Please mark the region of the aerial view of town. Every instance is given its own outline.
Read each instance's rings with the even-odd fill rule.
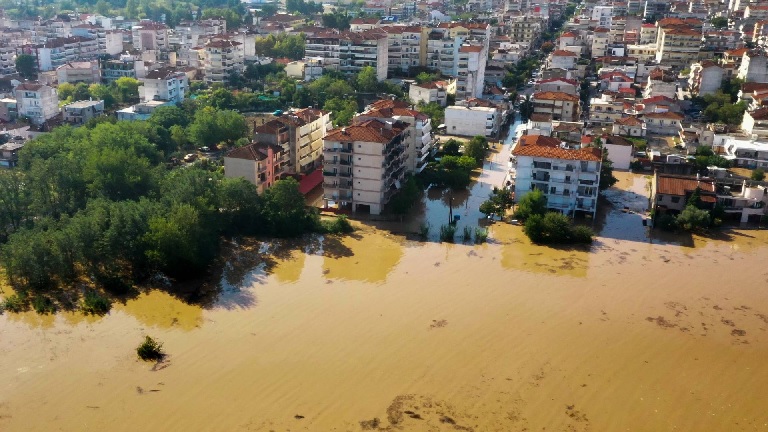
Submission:
[[[768,178],[768,0],[97,0],[0,0],[0,431],[499,431],[665,431],[728,432],[768,430]]]

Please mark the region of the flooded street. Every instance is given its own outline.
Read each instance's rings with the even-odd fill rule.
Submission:
[[[556,249],[531,245],[518,225],[490,224],[490,243],[476,246],[435,242],[449,194],[430,191],[423,204],[432,226],[431,241],[418,242],[364,225],[350,237],[324,239],[312,247],[273,244],[262,248],[261,257],[271,265],[250,265],[241,284],[228,287],[215,306],[202,310],[155,290],[115,307],[102,319],[69,313],[41,317],[33,313],[0,315],[0,431],[349,431],[372,430],[437,431],[727,431],[768,430],[765,360],[768,352],[768,232],[739,230],[714,239],[649,236],[642,224],[645,177],[620,173],[619,190],[611,191],[595,225],[600,237],[590,249]],[[498,160],[500,174],[483,174],[466,195],[454,194],[454,205],[463,222],[476,227],[483,217],[476,210],[493,185],[503,182],[507,161]],[[135,348],[146,333],[164,342],[169,359],[158,365],[136,361]]]

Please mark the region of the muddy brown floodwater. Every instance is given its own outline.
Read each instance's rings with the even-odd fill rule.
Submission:
[[[531,245],[516,225],[492,224],[489,244],[477,246],[414,242],[368,227],[350,237],[303,248],[273,245],[261,249],[272,262],[247,272],[242,286],[230,286],[215,306],[205,309],[187,305],[157,290],[116,306],[102,319],[68,313],[42,317],[30,313],[0,315],[0,431],[355,431],[366,430],[441,431],[768,431],[768,373],[765,368],[768,350],[768,232],[739,230],[716,239],[648,237],[636,214],[613,210],[596,221],[602,235],[589,250],[548,248]],[[162,340],[170,357],[160,366],[136,361],[134,349],[145,333]],[[608,194],[615,205],[642,206],[642,199],[629,194]],[[621,186],[642,196],[645,178],[623,176]]]

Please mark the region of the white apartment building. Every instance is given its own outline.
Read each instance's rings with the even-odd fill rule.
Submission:
[[[404,181],[407,156],[405,141],[408,137],[406,127],[399,122],[385,123],[378,120],[369,120],[343,128],[338,128],[328,133],[324,139],[323,198],[326,206],[348,209],[357,212],[368,212],[375,215],[379,214]]]
[[[609,33],[609,29],[602,27],[596,28],[591,36],[590,42],[590,49],[591,57],[595,58],[602,57],[608,55],[608,47],[611,42],[611,38]]]
[[[407,72],[411,68],[420,66],[425,63],[426,45],[426,33],[421,26],[387,26],[380,29],[387,33],[388,57],[388,72]]]
[[[385,122],[400,121],[408,125],[407,130],[410,137],[404,141],[407,146],[406,150],[408,157],[405,164],[407,173],[419,173],[426,167],[428,158],[435,148],[435,141],[432,136],[432,126],[429,116],[413,109],[405,102],[384,99],[375,102],[364,112],[355,117],[355,122],[375,119]]]
[[[86,23],[75,26],[71,28],[71,36],[77,36],[96,40],[101,53],[111,55],[119,55],[123,50],[123,33],[118,30],[108,30],[102,27]]]
[[[16,73],[15,67],[16,47],[14,46],[3,43],[0,43],[0,76],[9,75]]]
[[[597,27],[601,27],[610,28],[612,20],[614,10],[613,6],[604,6],[598,5],[593,7],[591,16],[591,20],[594,21]]]
[[[459,47],[456,63],[456,98],[459,100],[482,96],[485,82],[485,70],[488,56],[487,45],[487,41],[483,44],[472,44],[466,43]]]
[[[750,111],[746,111],[744,114],[741,126],[742,131],[750,136],[759,137],[760,139],[764,139],[768,138],[768,107],[763,107]]]
[[[174,103],[181,103],[185,97],[189,85],[187,75],[182,72],[178,72],[171,68],[163,68],[149,71],[145,77],[138,79],[143,85],[139,87],[139,93],[141,101],[144,102],[155,100],[166,101]]]
[[[37,45],[21,47],[21,52],[35,56],[37,60],[39,70],[43,72],[56,70],[59,66],[69,62],[88,60],[97,58],[99,54],[98,42],[94,39],[89,39],[77,36],[72,37],[49,39],[47,42]]]
[[[513,152],[516,173],[515,186],[516,198],[520,199],[532,190],[540,190],[547,198],[547,208],[569,215],[579,212],[595,216],[597,205],[602,154],[600,149],[592,147],[573,149],[566,147],[558,139],[541,135],[526,135],[521,137]]]
[[[373,29],[359,32],[341,32],[333,31],[321,32],[307,37],[305,47],[305,57],[310,58],[321,58],[325,69],[341,71],[346,74],[351,75],[358,73],[365,67],[373,67],[376,71],[378,80],[386,80],[388,69],[388,35],[380,29]]]
[[[429,32],[427,41],[426,66],[440,71],[442,75],[456,77],[456,100],[482,96],[483,87],[484,85],[490,35],[490,28],[487,24],[461,23],[443,23]]]
[[[39,125],[56,116],[59,112],[57,91],[52,87],[33,82],[27,82],[19,84],[14,90],[16,99],[18,116],[29,118],[33,124]]]
[[[221,39],[209,42],[204,47],[203,62],[204,78],[207,83],[222,83],[232,72],[241,73],[244,69],[244,61],[243,46],[240,42],[229,40]]]
[[[498,131],[501,116],[497,108],[478,106],[468,106],[454,105],[445,108],[445,120],[446,130],[448,134],[472,137],[477,135],[484,136],[494,136]]]
[[[744,54],[737,76],[738,78],[749,82],[768,83],[768,58],[764,52],[757,50],[749,51]]]
[[[719,90],[724,79],[724,69],[716,63],[712,61],[703,61],[699,63],[695,63],[691,66],[688,83],[691,93],[701,96],[714,93]]]

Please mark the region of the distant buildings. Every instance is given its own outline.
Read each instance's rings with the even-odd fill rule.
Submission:
[[[33,82],[26,82],[20,84],[13,90],[16,97],[18,117],[27,117],[34,125],[40,125],[59,114],[57,91],[52,87]]]

